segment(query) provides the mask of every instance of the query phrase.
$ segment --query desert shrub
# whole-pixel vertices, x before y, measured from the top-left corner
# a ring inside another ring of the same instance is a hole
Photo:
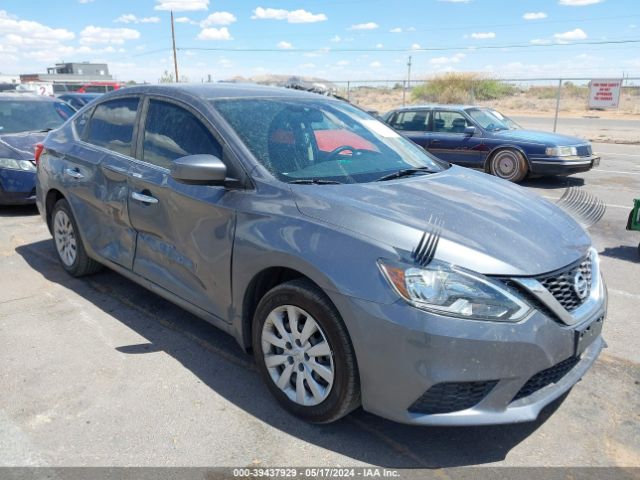
[[[515,94],[517,90],[514,86],[499,80],[487,78],[471,73],[449,73],[434,78],[412,89],[412,100],[417,101],[425,101],[443,103],[461,103],[499,99],[509,95]]]

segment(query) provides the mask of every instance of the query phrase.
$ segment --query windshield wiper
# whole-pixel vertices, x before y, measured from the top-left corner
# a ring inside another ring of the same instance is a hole
[[[312,178],[310,179],[301,179],[293,180],[286,183],[293,184],[313,184],[320,185],[337,184],[341,184],[341,182],[330,180]]]
[[[385,181],[395,179],[412,175],[418,173],[436,173],[428,167],[415,167],[411,168],[402,169],[390,174],[380,177],[375,181]]]

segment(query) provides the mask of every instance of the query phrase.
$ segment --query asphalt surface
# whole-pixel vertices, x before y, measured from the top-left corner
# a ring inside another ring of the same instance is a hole
[[[302,423],[277,407],[252,364],[231,337],[109,270],[80,280],[67,276],[57,262],[50,236],[34,208],[0,208],[0,466],[16,465],[85,466],[325,466],[369,465],[408,468],[490,465],[529,466],[640,466],[640,317],[637,306],[640,300],[640,232],[625,232],[626,219],[635,196],[640,197],[640,150],[628,145],[595,145],[604,156],[600,168],[574,177],[530,180],[524,185],[546,197],[559,198],[567,186],[577,186],[603,199],[608,207],[605,216],[592,230],[610,292],[610,311],[603,330],[609,346],[581,382],[566,397],[547,408],[537,422],[515,425],[469,428],[425,428],[394,424],[359,410],[333,425],[315,426]]]

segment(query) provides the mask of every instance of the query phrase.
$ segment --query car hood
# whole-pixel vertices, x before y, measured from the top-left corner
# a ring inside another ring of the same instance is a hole
[[[0,135],[0,158],[10,158],[20,160],[34,160],[34,147],[36,143],[43,141],[47,134],[42,132],[24,132],[22,133],[17,133]]]
[[[515,130],[506,130],[491,132],[494,137],[508,141],[520,141],[555,146],[568,146],[583,145],[589,141],[581,138],[548,132],[531,130],[517,129]]]
[[[489,275],[529,276],[549,272],[563,267],[581,258],[591,245],[591,240],[582,227],[556,205],[518,186],[482,173],[454,166],[442,173],[377,183],[340,185],[292,185],[298,209],[304,215],[369,238],[396,251],[401,258],[410,258],[410,253],[417,245],[432,214],[443,220],[442,235],[435,258]]]

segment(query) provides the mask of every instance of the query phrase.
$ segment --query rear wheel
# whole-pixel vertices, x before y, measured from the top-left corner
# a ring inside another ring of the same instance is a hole
[[[337,311],[325,294],[307,280],[297,279],[277,286],[268,292],[259,303],[253,321],[253,350],[258,367],[269,389],[283,407],[291,413],[307,421],[315,423],[327,423],[337,420],[347,414],[359,405],[360,397],[358,374],[354,351],[345,327]]]
[[[490,158],[489,169],[491,174],[500,178],[513,182],[520,182],[527,176],[528,170],[527,161],[521,153],[513,149],[505,149],[497,152]]]
[[[64,269],[70,274],[77,277],[97,272],[102,267],[99,263],[87,256],[82,240],[79,235],[76,223],[68,203],[65,199],[61,199],[55,205],[52,214],[52,232],[57,254],[60,261]]]

